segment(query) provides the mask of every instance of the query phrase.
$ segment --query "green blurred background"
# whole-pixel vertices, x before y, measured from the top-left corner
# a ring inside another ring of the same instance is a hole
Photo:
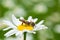
[[[0,0],[0,40],[18,40],[19,39],[15,39],[15,38],[11,36],[11,38],[9,39],[10,38],[5,38],[4,35],[7,31],[5,31],[1,30],[7,26],[7,25],[3,23],[2,19],[3,20],[8,19],[6,20],[11,20],[11,15],[13,14],[18,18],[22,16],[26,19],[30,16],[32,16],[34,18],[38,18],[38,19],[37,23],[42,20],[45,20],[44,25],[45,25],[49,28],[46,30],[37,31],[37,34],[31,34],[33,38],[33,40],[60,40],[60,0]],[[14,36],[14,35],[13,34],[13,36]]]

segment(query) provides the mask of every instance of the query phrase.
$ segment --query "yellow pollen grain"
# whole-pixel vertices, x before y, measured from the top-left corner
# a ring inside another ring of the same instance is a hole
[[[31,25],[23,24],[25,25],[20,24],[22,25],[17,26],[17,29],[20,31],[27,30],[31,30],[29,31],[33,30],[33,27]]]

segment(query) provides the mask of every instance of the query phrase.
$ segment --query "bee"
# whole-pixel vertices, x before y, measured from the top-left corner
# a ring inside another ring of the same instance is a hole
[[[29,22],[25,20],[19,19],[20,22],[21,20],[21,22],[26,24],[29,25],[35,26],[35,23],[33,22]]]

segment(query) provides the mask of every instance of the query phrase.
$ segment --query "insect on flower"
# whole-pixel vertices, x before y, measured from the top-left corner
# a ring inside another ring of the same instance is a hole
[[[33,19],[32,16],[29,16],[27,20],[26,20],[22,17],[21,16],[18,20],[13,14],[12,16],[12,22],[7,20],[4,20],[4,24],[5,23],[9,26],[7,28],[3,29],[4,31],[9,29],[12,28],[12,30],[11,30],[4,35],[4,36],[8,37],[14,34],[17,36],[21,37],[22,36],[24,32],[33,33],[35,34],[36,32],[34,31],[43,30],[41,29],[45,29],[49,28],[44,25],[43,24],[44,20],[43,20],[36,24],[36,22],[38,19],[37,18]]]
[[[35,26],[35,23],[33,22],[27,22],[29,21],[18,19],[23,23],[21,24],[26,23],[24,24]]]

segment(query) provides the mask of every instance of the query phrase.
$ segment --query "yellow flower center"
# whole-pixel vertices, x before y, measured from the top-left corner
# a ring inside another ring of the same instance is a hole
[[[33,27],[30,25],[24,24],[20,24],[22,25],[17,26],[17,29],[20,31],[27,30],[31,30],[29,31],[33,30]]]

